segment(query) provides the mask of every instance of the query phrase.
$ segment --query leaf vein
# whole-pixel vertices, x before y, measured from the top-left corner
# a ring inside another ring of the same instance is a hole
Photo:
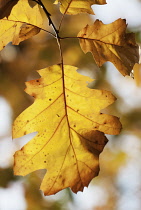
[[[41,149],[37,152],[24,164],[20,167],[17,169],[19,170],[26,164],[30,162],[36,155],[40,153],[45,146],[50,142],[56,133],[62,122],[66,116],[65,114],[61,119],[57,126],[52,135],[47,142],[43,145]]]

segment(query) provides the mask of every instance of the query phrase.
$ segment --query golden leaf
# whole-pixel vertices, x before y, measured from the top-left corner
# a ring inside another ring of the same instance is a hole
[[[42,18],[37,4],[34,8],[31,8],[28,2],[28,0],[20,0],[13,8],[9,17],[8,18],[4,18],[1,20],[0,21],[1,30],[0,31],[0,50],[4,48],[9,42],[12,42],[12,44],[17,45],[22,41],[27,39],[38,33],[39,33],[40,29],[42,26]]]
[[[13,137],[17,138],[33,132],[38,132],[38,134],[19,151],[15,152],[15,163],[14,170],[16,175],[25,175],[39,169],[48,169],[41,185],[41,190],[43,190],[45,195],[49,195],[54,194],[67,187],[71,187],[73,192],[82,191],[84,187],[88,185],[92,178],[98,175],[99,167],[98,158],[104,147],[107,141],[107,140],[103,133],[118,135],[121,129],[121,125],[117,117],[100,113],[100,110],[115,102],[115,98],[109,91],[89,89],[86,85],[86,80],[91,82],[91,79],[81,75],[76,72],[77,68],[66,65],[62,70],[60,65],[55,65],[48,68],[38,71],[41,76],[41,78],[37,80],[33,80],[26,83],[27,87],[26,92],[35,98],[35,102],[20,115],[15,121],[13,127]]]
[[[106,0],[56,0],[55,3],[56,4],[60,3],[60,10],[62,14],[64,14],[75,15],[79,13],[83,13],[86,12],[84,13],[94,14],[94,13],[91,7],[94,4],[106,4]]]
[[[139,50],[138,46],[135,42],[135,37],[133,33],[127,33],[126,35],[126,21],[122,19],[119,19],[114,22],[106,25],[101,22],[102,21],[96,20],[92,26],[87,25],[86,27],[81,30],[78,34],[78,38],[80,39],[80,43],[81,47],[84,52],[85,53],[90,52],[92,53],[96,63],[98,66],[102,66],[106,61],[111,61],[120,72],[121,74],[126,75],[130,75],[131,70],[132,70],[135,63],[138,63],[139,59]]]

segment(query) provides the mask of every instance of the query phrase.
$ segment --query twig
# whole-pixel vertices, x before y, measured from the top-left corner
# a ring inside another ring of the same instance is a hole
[[[68,6],[66,8],[61,20],[59,26],[59,31],[62,25],[62,23],[66,14],[69,7],[72,1],[72,0],[68,3]]]
[[[51,14],[48,12],[46,8],[42,2],[42,0],[38,0],[39,5],[42,7],[48,19],[49,23],[49,25],[52,25],[52,27],[56,35],[56,38],[59,38],[59,32],[55,26],[51,18]]]
[[[46,8],[42,2],[42,0],[38,0],[39,6],[40,4],[43,9],[49,21],[49,25],[52,25],[54,31],[56,35],[55,37],[57,41],[57,43],[59,47],[60,54],[60,58],[62,66],[62,72],[63,70],[63,56],[61,44],[61,39],[59,35],[59,29],[58,31],[54,24],[51,18],[51,14],[48,12]]]

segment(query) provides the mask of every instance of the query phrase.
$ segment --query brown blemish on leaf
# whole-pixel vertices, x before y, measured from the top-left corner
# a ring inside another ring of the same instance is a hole
[[[30,95],[34,98],[36,98],[36,95],[37,94],[33,93]]]

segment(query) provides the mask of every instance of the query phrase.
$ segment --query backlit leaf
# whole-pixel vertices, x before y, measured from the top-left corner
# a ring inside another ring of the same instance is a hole
[[[135,41],[135,37],[133,33],[126,33],[126,21],[122,19],[119,19],[114,22],[106,25],[101,22],[102,21],[96,20],[93,25],[90,26],[88,25],[83,29],[79,32],[78,36],[80,39],[80,43],[81,47],[84,52],[84,53],[91,52],[98,66],[102,66],[106,61],[111,61],[120,72],[121,74],[126,75],[130,75],[131,70],[132,70],[135,63],[138,63],[139,59],[139,50],[138,46]]]
[[[63,72],[60,65],[55,65],[48,68],[38,71],[41,76],[40,79],[30,81],[26,83],[27,87],[26,92],[35,98],[35,102],[28,108],[15,120],[13,128],[13,137],[17,138],[33,132],[38,132],[38,134],[19,151],[15,152],[15,163],[14,170],[16,175],[25,175],[39,169],[48,169],[40,188],[43,190],[45,195],[49,195],[54,194],[67,187],[71,188],[73,192],[83,191],[83,188],[88,185],[92,178],[98,175],[99,169],[98,157],[107,142],[107,140],[103,133],[116,135],[120,133],[121,125],[117,117],[100,113],[100,110],[115,102],[115,98],[109,91],[89,89],[86,85],[86,81],[93,81],[89,78],[76,73],[78,68],[66,65]]]
[[[19,0],[19,1],[13,8],[9,17],[8,18],[4,18],[1,20],[0,21],[0,50],[4,48],[9,42],[12,42],[12,44],[17,45],[22,41],[27,39],[40,32],[40,27],[42,27],[42,18],[37,4],[34,8],[31,8],[28,2],[28,0]]]
[[[55,3],[56,4],[60,3],[60,10],[62,14],[77,15],[75,14],[81,13],[85,13],[94,14],[94,13],[91,7],[94,4],[106,4],[106,0],[56,0]]]

